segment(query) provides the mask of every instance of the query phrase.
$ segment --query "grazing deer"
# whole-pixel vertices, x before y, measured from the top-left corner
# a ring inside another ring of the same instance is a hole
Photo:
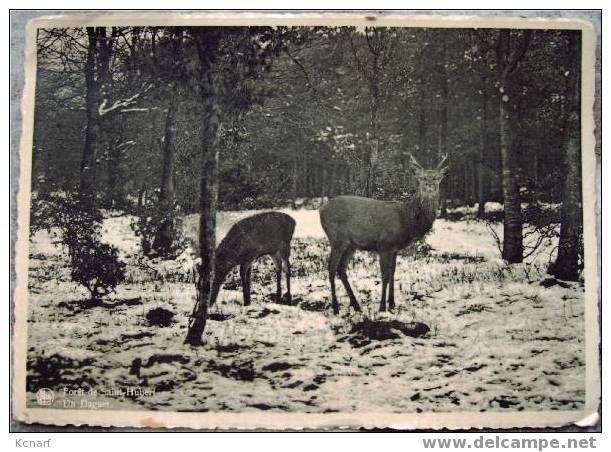
[[[251,268],[253,261],[264,255],[270,255],[275,262],[277,277],[277,300],[281,301],[281,275],[284,261],[286,272],[287,294],[288,300],[290,300],[290,245],[295,227],[295,220],[288,215],[278,212],[267,212],[254,215],[241,220],[234,224],[218,246],[215,253],[215,270],[210,301],[210,306],[214,305],[224,279],[232,268],[239,265],[245,306],[250,305],[251,280]]]
[[[332,300],[332,307],[335,314],[340,313],[335,288],[335,275],[339,275],[349,297],[350,305],[357,311],[361,310],[347,278],[346,268],[355,250],[375,251],[379,254],[382,279],[382,291],[380,311],[386,311],[386,301],[387,287],[390,283],[388,294],[388,307],[394,309],[394,278],[397,252],[421,238],[430,230],[436,217],[439,198],[439,185],[447,168],[443,166],[447,156],[446,154],[435,169],[424,169],[410,154],[410,163],[418,182],[418,193],[416,197],[406,202],[384,201],[354,196],[340,196],[333,199],[319,209],[322,226],[330,242],[331,250],[328,266]]]

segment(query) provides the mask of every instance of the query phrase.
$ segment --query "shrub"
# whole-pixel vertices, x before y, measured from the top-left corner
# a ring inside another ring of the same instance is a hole
[[[83,243],[82,246],[75,247],[70,254],[71,260],[71,276],[72,280],[84,286],[91,293],[91,299],[99,299],[111,293],[116,287],[120,283],[125,280],[125,272],[126,264],[119,259],[118,254],[118,250],[114,247],[100,242],[95,238],[88,244]]]
[[[533,201],[529,203],[522,203],[522,219],[523,225],[522,229],[523,243],[523,260],[531,257],[535,257],[547,249],[550,249],[551,245],[559,236],[560,212],[561,214],[560,205],[542,203],[538,201]],[[491,220],[487,220],[486,223],[488,229],[495,242],[500,254],[502,254],[503,242],[495,230],[495,226]],[[551,260],[551,253],[549,257]]]
[[[174,313],[166,309],[162,308],[156,308],[149,311],[146,315],[146,317],[150,325],[154,326],[158,326],[165,327],[170,326],[173,322]]]
[[[55,234],[59,239],[60,243],[66,247],[70,263],[72,280],[84,286],[90,293],[92,300],[110,294],[125,278],[125,263],[119,260],[118,251],[115,247],[101,242],[102,216],[101,212],[94,206],[93,199],[80,197],[74,194],[66,193],[53,193],[43,200],[38,200],[32,211],[32,231],[43,229]]]
[[[182,222],[179,206],[175,203],[169,208],[163,208],[159,202],[144,205],[136,210],[135,216],[130,225],[135,234],[140,238],[142,250],[144,255],[150,257],[156,256],[173,257],[177,256],[186,247],[186,240],[183,233]]]

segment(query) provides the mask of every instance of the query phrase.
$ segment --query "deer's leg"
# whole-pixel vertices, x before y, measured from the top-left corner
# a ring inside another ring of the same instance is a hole
[[[337,273],[338,266],[340,259],[346,248],[346,246],[338,247],[333,247],[332,245],[329,261],[328,267],[329,271],[329,278],[331,289],[332,306],[334,314],[339,314],[339,307],[336,294],[335,281],[335,277]]]
[[[282,258],[278,252],[274,256],[274,260],[276,268],[276,275],[277,287],[276,296],[277,302],[281,302],[282,298],[281,288],[282,268]]]
[[[284,260],[285,264],[286,276],[287,295],[287,299],[290,303],[291,299],[290,281],[291,275],[291,270],[290,265],[289,256],[287,255]]]
[[[211,307],[216,301],[219,293],[221,289],[222,283],[224,281],[226,274],[215,274],[211,289],[210,300],[209,306]],[[198,288],[200,284],[199,265],[198,263],[196,279],[196,284]]]
[[[240,276],[242,281],[244,304],[244,306],[249,306],[251,301],[250,296],[250,285],[251,267],[250,263],[240,265]]]
[[[379,252],[379,259],[382,281],[382,292],[380,306],[380,312],[386,311],[386,295],[387,287],[389,282],[390,270],[392,258],[392,254],[388,252]]]
[[[251,262],[247,264],[246,275],[247,283],[248,295],[248,299],[250,305],[250,303],[252,290],[251,287],[252,267],[252,262]]]
[[[397,253],[396,252],[392,254],[390,265],[389,285],[388,300],[388,306],[390,310],[393,310],[395,306],[394,299],[394,283],[395,271],[396,267]]]
[[[346,270],[347,266],[351,259],[355,251],[349,248],[344,252],[341,258],[339,264],[338,272],[341,280],[349,297],[350,305],[355,311],[360,312],[361,310],[360,306],[357,301],[354,293],[349,283]]]

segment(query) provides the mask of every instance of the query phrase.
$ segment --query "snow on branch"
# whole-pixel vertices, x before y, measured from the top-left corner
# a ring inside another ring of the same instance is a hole
[[[122,149],[133,146],[137,143],[134,142],[136,141],[130,140],[120,143],[117,147],[118,149]]]
[[[139,98],[150,90],[153,86],[153,84],[149,84],[149,85],[145,87],[139,92],[128,98],[122,100],[118,100],[113,103],[110,107],[106,107],[109,100],[104,99],[100,106],[98,111],[100,116],[104,116],[111,113],[115,112],[119,110],[127,108],[136,103]]]
[[[147,108],[125,108],[120,110],[120,113],[139,112],[147,112],[151,109]]]

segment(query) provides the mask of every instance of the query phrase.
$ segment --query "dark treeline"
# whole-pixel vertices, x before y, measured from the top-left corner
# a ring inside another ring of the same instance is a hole
[[[565,277],[576,278],[580,231],[579,32],[558,30],[364,28],[173,27],[94,27],[39,30],[32,191],[39,197],[56,192],[76,192],[93,198],[98,206],[129,211],[153,204],[163,211],[203,212],[200,239],[203,268],[214,264],[214,210],[266,208],[294,203],[298,198],[354,194],[381,199],[402,199],[411,196],[415,182],[408,168],[411,154],[425,166],[433,166],[447,153],[449,170],[441,186],[441,216],[449,207],[478,204],[481,219],[487,200],[504,203],[503,256],[508,263],[521,262],[525,254],[523,203],[563,203],[558,272],[569,270]],[[163,219],[156,242],[159,247],[171,241],[171,226]]]
[[[236,59],[229,53],[218,65],[215,76],[232,92],[226,99],[225,111],[239,109],[219,118],[219,206],[228,209],[267,207],[296,198],[358,193],[385,199],[404,197],[411,183],[406,160],[410,152],[431,166],[441,153],[450,153],[450,170],[444,184],[444,197],[451,205],[472,205],[479,201],[502,201],[500,115],[499,30],[373,29],[367,35],[350,28],[324,29],[291,29],[292,33],[270,36],[269,46],[283,47],[277,56],[261,67],[242,68],[239,75],[235,69]],[[198,102],[188,79],[196,50],[185,34],[178,36],[175,29],[109,28],[90,38],[99,44],[93,70],[101,91],[88,110],[87,101],[88,34],[85,29],[52,30],[40,31],[34,160],[34,190],[70,189],[79,183],[84,140],[94,141],[91,166],[95,188],[108,205],[123,206],[127,200],[139,202],[173,182],[173,194],[186,212],[198,210],[199,151],[201,127]],[[514,129],[507,138],[519,185],[541,201],[561,203],[566,94],[574,74],[569,43],[570,31],[535,31],[518,66],[510,75],[513,93],[508,111]],[[100,129],[84,137],[87,114],[99,115]],[[508,35],[510,54],[524,37],[514,30]]]

